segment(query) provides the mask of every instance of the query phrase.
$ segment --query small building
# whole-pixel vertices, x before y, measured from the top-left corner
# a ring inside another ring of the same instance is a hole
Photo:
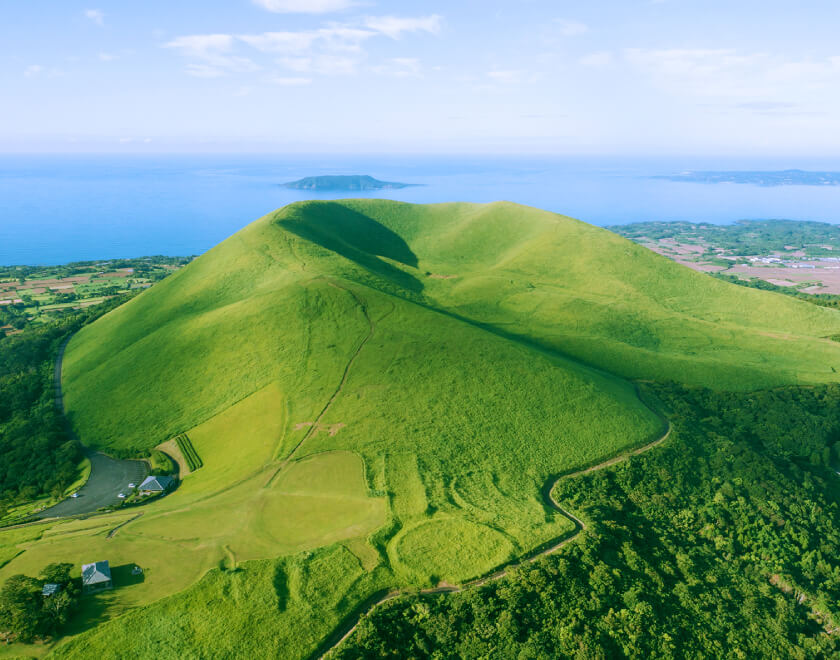
[[[168,476],[149,476],[142,482],[138,488],[142,495],[148,495],[165,492],[171,488],[174,483],[173,478]]]
[[[54,583],[45,583],[42,589],[42,595],[45,597],[49,597],[58,593],[61,589],[61,585]]]
[[[101,561],[89,564],[82,565],[82,581],[84,593],[90,593],[109,589],[113,588],[111,573],[108,561]]]

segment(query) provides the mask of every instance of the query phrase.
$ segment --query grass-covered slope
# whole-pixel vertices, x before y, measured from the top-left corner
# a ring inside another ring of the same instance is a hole
[[[832,379],[840,358],[840,345],[825,338],[840,330],[840,314],[773,295],[731,286],[694,273],[604,230],[565,217],[508,203],[413,205],[381,200],[293,203],[253,224],[150,291],[80,333],[68,347],[65,371],[68,405],[88,441],[115,448],[149,446],[178,431],[186,430],[270,382],[292,379],[298,395],[289,401],[293,414],[311,418],[335,383],[331,376],[342,369],[349,354],[366,333],[368,322],[352,291],[364,297],[361,303],[406,309],[396,324],[400,332],[415,323],[430,324],[441,337],[452,327],[474,327],[486,342],[490,333],[520,346],[543,347],[626,377],[665,378],[726,388],[747,388],[795,382],[820,382]]]
[[[195,645],[208,626],[238,636],[251,620],[273,622],[264,635],[276,640],[295,640],[289,656],[308,655],[342,615],[378,590],[462,581],[489,571],[571,531],[572,523],[546,505],[541,492],[552,477],[648,442],[663,433],[662,421],[639,401],[626,377],[662,378],[734,388],[828,380],[840,362],[840,345],[821,337],[840,333],[839,313],[700,276],[612,234],[565,217],[510,204],[417,206],[382,200],[291,204],[249,226],[158,285],[79,332],[67,347],[64,370],[66,401],[75,427],[86,442],[110,451],[135,453],[186,431],[203,463],[173,494],[148,507],[107,540],[100,526],[8,545],[13,556],[0,575],[34,571],[48,561],[88,561],[92,553],[123,565],[136,560],[147,568],[144,581],[96,598],[78,631],[144,603],[143,607],[58,648],[108,657],[127,648],[133,630],[144,630],[149,648],[167,648],[173,657]],[[265,595],[234,613],[213,606],[252,574]],[[347,583],[309,593],[307,584],[330,584],[329,556],[352,564]],[[178,611],[180,634],[164,623]],[[211,566],[222,566],[188,589]]]

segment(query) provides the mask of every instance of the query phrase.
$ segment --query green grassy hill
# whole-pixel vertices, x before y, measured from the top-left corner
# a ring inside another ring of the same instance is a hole
[[[540,492],[557,476],[651,441],[663,432],[663,422],[639,400],[629,378],[662,379],[736,389],[831,380],[840,361],[840,345],[823,337],[840,333],[840,314],[777,295],[738,287],[698,274],[601,229],[558,215],[507,203],[414,205],[378,200],[296,203],[260,219],[151,289],[78,333],[68,345],[64,367],[66,406],[83,441],[111,452],[130,454],[151,448],[185,431],[203,464],[175,491],[106,539],[103,526],[60,523],[37,539],[0,541],[11,561],[0,570],[0,579],[17,572],[35,573],[49,561],[89,561],[93,554],[120,564],[138,562],[146,568],[146,580],[98,597],[60,653],[110,656],[135,647],[140,629],[149,652],[177,655],[213,633],[218,649],[241,638],[250,621],[263,621],[252,650],[281,647],[288,657],[306,656],[358,604],[379,590],[463,581],[481,575],[573,530],[571,522],[547,506]],[[230,596],[238,607],[214,610],[213,603]]]

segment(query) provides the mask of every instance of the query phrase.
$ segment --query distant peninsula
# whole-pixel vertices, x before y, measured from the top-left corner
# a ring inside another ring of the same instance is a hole
[[[367,175],[328,175],[324,176],[311,176],[287,183],[281,184],[282,187],[299,190],[332,191],[361,191],[387,189],[399,189],[417,185],[408,183],[382,181]]]
[[[772,171],[689,171],[674,175],[654,176],[649,178],[667,180],[677,182],[708,183],[708,184],[723,183],[749,184],[767,187],[795,185],[820,186],[840,186],[840,172],[824,172],[789,169],[791,170]]]

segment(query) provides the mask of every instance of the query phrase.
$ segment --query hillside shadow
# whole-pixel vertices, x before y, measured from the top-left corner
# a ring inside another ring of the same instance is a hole
[[[300,237],[342,256],[358,265],[415,293],[423,290],[423,284],[419,279],[382,259],[388,259],[412,268],[418,268],[419,260],[404,239],[396,233],[368,216],[334,202],[319,202],[304,205],[293,215],[286,217],[279,223],[283,228]]]
[[[279,565],[275,568],[275,572],[273,580],[273,585],[277,599],[277,608],[279,612],[285,611],[289,598],[289,589],[287,576],[283,565]]]

